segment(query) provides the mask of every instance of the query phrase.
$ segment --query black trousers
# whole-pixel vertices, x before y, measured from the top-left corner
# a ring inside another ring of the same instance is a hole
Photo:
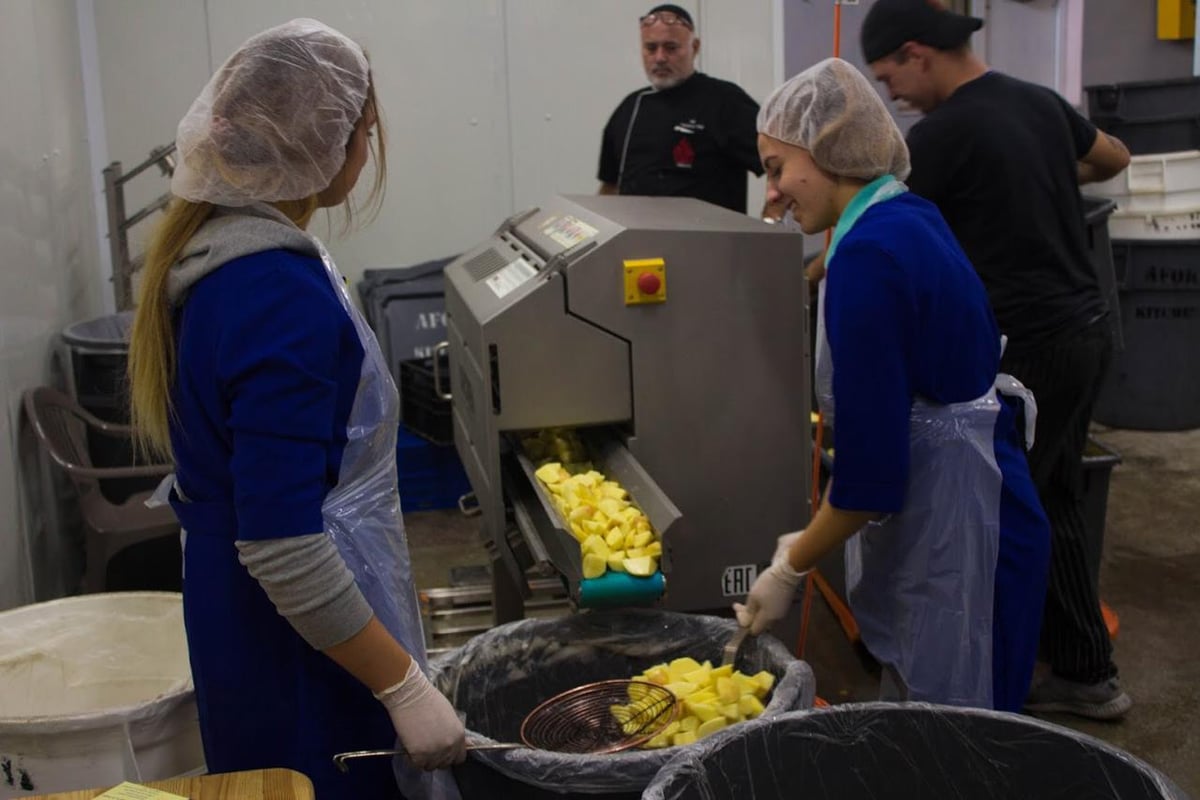
[[[1112,647],[1099,605],[1098,577],[1088,568],[1087,547],[1088,534],[1084,520],[1083,473],[1082,460],[1091,414],[1112,356],[1112,339],[1107,319],[1099,319],[1080,332],[1041,349],[1005,353],[1000,370],[1016,377],[1033,392],[1037,403],[1036,439],[1028,458],[1032,476],[1052,529],[1052,553],[1041,640],[1042,654],[1059,677],[1090,684],[1106,680],[1118,674],[1111,657]]]

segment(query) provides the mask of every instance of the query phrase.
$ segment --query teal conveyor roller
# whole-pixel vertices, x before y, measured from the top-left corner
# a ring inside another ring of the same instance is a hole
[[[597,578],[585,578],[580,581],[579,592],[579,607],[596,609],[651,605],[661,597],[665,590],[665,578],[660,570],[648,577],[636,577],[626,573],[609,571]]]

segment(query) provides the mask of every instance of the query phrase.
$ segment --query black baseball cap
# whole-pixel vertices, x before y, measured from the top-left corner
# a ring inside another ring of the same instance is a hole
[[[953,13],[945,8],[941,0],[875,0],[861,26],[860,41],[865,61],[871,63],[896,51],[908,41],[914,41],[944,50],[956,48],[967,42],[971,35],[983,26],[983,19]]]
[[[669,12],[674,14],[686,22],[688,27],[694,29],[694,22],[689,12],[680,6],[673,4],[660,4],[651,9],[643,17],[660,12]]]

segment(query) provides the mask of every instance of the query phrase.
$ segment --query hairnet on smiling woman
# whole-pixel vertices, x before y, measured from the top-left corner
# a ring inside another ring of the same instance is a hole
[[[758,132],[809,151],[816,165],[830,174],[868,181],[889,174],[902,181],[910,171],[909,153],[902,134],[870,82],[852,65],[840,59],[832,58],[820,62],[795,76],[776,89],[761,107],[757,120]]]
[[[216,72],[179,124],[177,135],[178,163],[171,182],[171,192],[184,200],[230,206],[308,198],[327,188],[343,167],[348,140],[363,111],[370,81],[368,61],[361,47],[346,36],[314,19],[296,19],[265,31],[246,41]]]

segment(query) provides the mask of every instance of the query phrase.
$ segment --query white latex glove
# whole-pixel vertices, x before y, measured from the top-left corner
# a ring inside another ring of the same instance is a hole
[[[780,563],[787,563],[788,556],[792,545],[797,541],[804,531],[800,531],[784,534],[777,538],[777,547],[771,561],[772,565]]]
[[[751,634],[758,635],[785,616],[793,601],[797,587],[807,572],[801,573],[794,570],[785,560],[774,564],[758,576],[747,597],[745,604],[733,604],[739,625],[750,628]]]
[[[399,683],[375,695],[387,709],[402,747],[416,767],[428,770],[440,769],[464,761],[466,754],[465,728],[449,701],[431,684],[413,659],[404,679]]]

